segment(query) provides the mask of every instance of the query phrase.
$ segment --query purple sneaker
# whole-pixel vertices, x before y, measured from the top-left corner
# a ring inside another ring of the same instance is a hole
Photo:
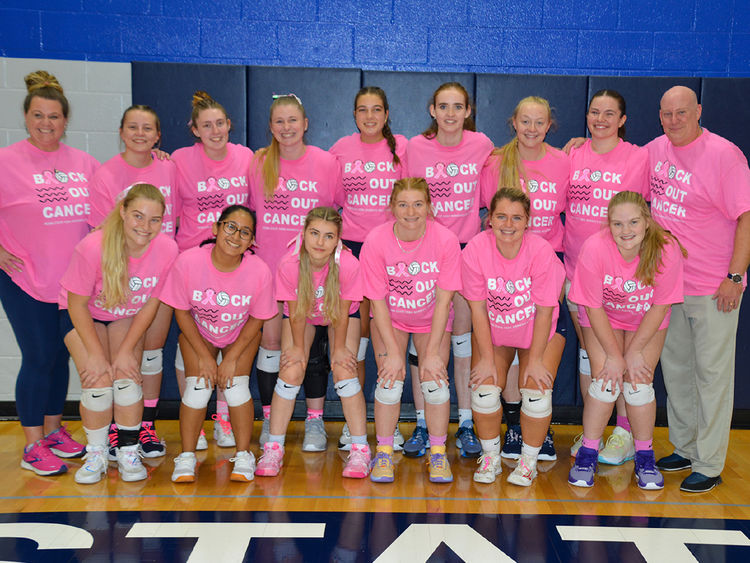
[[[655,458],[653,450],[635,451],[635,477],[639,488],[649,490],[658,490],[664,488],[664,478],[655,465]]]
[[[582,446],[578,450],[574,465],[571,469],[569,475],[568,482],[572,485],[580,487],[592,487],[594,483],[594,476],[596,471],[598,454],[596,450]]]

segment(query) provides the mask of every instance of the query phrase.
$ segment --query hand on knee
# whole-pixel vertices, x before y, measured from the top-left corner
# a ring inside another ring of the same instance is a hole
[[[396,405],[400,403],[404,382],[399,380],[395,380],[390,387],[385,387],[379,382],[376,387],[374,397],[375,395],[375,400],[384,405]]]
[[[612,391],[612,384],[610,381],[606,387],[602,390],[603,380],[592,379],[591,383],[588,390],[588,395],[604,403],[614,403],[620,394],[620,388],[616,386],[614,394]]]

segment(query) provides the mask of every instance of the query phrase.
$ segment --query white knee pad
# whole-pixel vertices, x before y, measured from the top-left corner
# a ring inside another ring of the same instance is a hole
[[[492,414],[499,411],[501,407],[501,390],[498,386],[484,384],[479,386],[471,391],[471,407],[474,412],[484,414]]]
[[[143,396],[142,390],[142,386],[130,379],[118,379],[113,382],[113,399],[115,404],[119,406],[129,406],[134,404],[141,400]]]
[[[199,379],[194,376],[186,377],[186,382],[185,391],[182,398],[182,403],[186,406],[195,409],[202,409],[207,406],[212,393],[212,389],[209,383],[203,378]]]
[[[185,370],[184,361],[179,344],[179,342],[176,348],[175,361],[175,369],[184,373]]]
[[[151,350],[143,350],[140,371],[142,375],[156,375],[163,372],[163,349],[161,348]]]
[[[591,368],[589,359],[586,350],[582,348],[579,348],[579,373],[584,375],[591,376]]]
[[[434,405],[440,405],[450,401],[450,391],[447,383],[439,383],[436,381],[433,380],[421,383],[421,389],[426,403]]]
[[[592,380],[588,390],[589,395],[605,403],[614,403],[620,394],[620,388],[618,387],[613,395],[611,392],[611,383],[603,390],[601,389],[603,380]]]
[[[281,378],[277,378],[276,384],[274,390],[277,395],[284,399],[291,400],[295,400],[298,394],[300,389],[300,385],[292,385],[283,381]]]
[[[278,373],[280,369],[280,362],[281,350],[269,350],[262,347],[259,347],[257,355],[256,366],[257,369],[270,373]]]
[[[86,388],[81,390],[80,404],[88,410],[94,412],[104,412],[110,409],[113,404],[113,387],[109,387],[105,388]]]
[[[394,381],[392,386],[389,389],[384,387],[379,384],[376,386],[374,396],[377,401],[384,405],[395,405],[400,403],[404,382],[402,381]]]
[[[360,362],[365,361],[366,357],[366,353],[369,342],[369,338],[361,337],[360,340],[357,356],[357,361]]]
[[[350,397],[354,396],[361,391],[361,387],[358,377],[353,377],[355,378],[345,379],[340,381],[334,384],[335,390],[339,397],[343,398]]]
[[[517,351],[516,351],[511,365],[514,366],[519,366],[520,364],[520,363]]]
[[[543,392],[536,389],[528,389],[522,388],[520,391],[522,398],[521,412],[532,418],[544,418],[552,415],[552,403],[551,399],[552,393],[552,389],[547,389]]]
[[[223,389],[225,401],[229,407],[236,407],[245,404],[252,399],[249,387],[250,375],[233,376],[229,386]]]
[[[471,339],[471,332],[451,337],[451,344],[454,357],[459,358],[470,358],[472,354]]]
[[[628,382],[624,382],[622,393],[626,403],[632,406],[643,406],[649,404],[655,400],[655,394],[653,384],[637,384],[637,386],[633,386]]]

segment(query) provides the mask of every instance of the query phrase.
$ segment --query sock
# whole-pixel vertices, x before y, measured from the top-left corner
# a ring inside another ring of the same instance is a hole
[[[622,416],[618,415],[616,425],[628,431],[629,432],[631,432],[631,427],[629,422],[627,416]]]
[[[267,445],[269,443],[275,442],[279,443],[280,446],[284,447],[285,443],[285,435],[271,435],[269,434]]]
[[[87,440],[87,444],[91,446],[106,447],[108,444],[108,439],[109,425],[98,429],[89,429],[84,426],[84,430]]]
[[[522,455],[536,460],[541,449],[541,446],[537,447],[534,447],[524,443],[522,447]]]
[[[270,417],[271,405],[263,405],[262,407],[263,415],[264,419],[270,419]]]
[[[472,413],[471,409],[462,409],[458,408],[459,420],[459,426],[464,426],[467,422],[469,426],[473,424]]]
[[[318,418],[322,418],[323,416],[323,410],[321,409],[309,409],[308,407],[307,412],[307,418],[308,420]]]
[[[588,439],[584,436],[582,440],[582,446],[585,447],[598,451],[600,443],[600,439]]]
[[[424,409],[418,409],[417,408],[416,413],[417,423],[416,421],[417,426],[422,426],[420,427],[426,428],[426,424],[425,411]]]
[[[229,417],[228,404],[224,401],[217,400],[216,407],[216,414],[225,420],[228,420]]]
[[[429,435],[429,440],[431,449],[434,446],[445,446],[446,443],[447,435],[437,436],[430,434]]]
[[[154,399],[144,399],[144,406],[142,418],[143,424],[145,426],[153,426],[156,417],[157,407],[159,400],[158,398]]]
[[[376,436],[378,450],[382,447],[389,447],[392,453],[394,440],[392,434],[388,436],[379,436],[381,435]]]
[[[520,425],[520,416],[521,402],[506,402],[505,400],[501,400],[503,410],[505,414],[506,420],[506,424],[509,426],[516,426]]]
[[[501,441],[500,440],[499,434],[497,437],[487,440],[479,439],[484,453],[492,453],[499,454]]]
[[[653,439],[645,440],[640,440],[634,439],[635,451],[648,451],[653,449]]]
[[[367,437],[366,435],[358,436],[353,435],[351,436],[352,444],[366,445],[367,443]]]

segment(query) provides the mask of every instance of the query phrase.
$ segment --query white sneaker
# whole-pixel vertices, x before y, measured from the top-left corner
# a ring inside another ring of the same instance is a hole
[[[522,454],[517,465],[513,472],[509,476],[507,480],[510,483],[517,485],[526,487],[530,486],[537,473],[536,467],[538,459]]]
[[[248,482],[253,480],[256,466],[254,454],[252,452],[244,451],[238,451],[234,457],[229,461],[235,463],[229,480],[235,481]]]
[[[621,427],[616,426],[613,432],[607,440],[605,447],[599,453],[598,462],[611,465],[620,465],[627,461],[635,458],[634,441],[631,432],[628,431]]]
[[[195,478],[197,459],[195,453],[191,452],[184,452],[174,459],[175,468],[170,479],[174,482],[193,482]]]
[[[75,475],[75,482],[82,484],[91,484],[99,482],[106,473],[108,464],[107,455],[107,446],[95,446],[87,445],[84,463],[77,471]]]
[[[142,465],[140,449],[138,443],[130,446],[119,446],[117,450],[117,459],[118,469],[122,480],[127,482],[138,481],[146,479],[148,475],[146,468]]]
[[[339,450],[350,451],[352,442],[351,438],[351,434],[347,423],[345,423],[342,428],[342,432],[340,437],[338,441],[338,446]]]
[[[219,415],[213,414],[212,418],[214,421],[213,435],[217,445],[223,448],[235,447],[236,445],[235,438],[233,434],[230,421]]]
[[[405,440],[404,436],[401,433],[397,423],[394,433],[394,440],[393,451],[402,451]]]
[[[484,483],[492,483],[496,480],[496,476],[502,474],[502,467],[500,453],[498,452],[489,452],[483,454],[477,461],[480,467],[474,472],[473,479],[475,482]]]
[[[206,436],[202,427],[197,440],[196,447],[196,451],[203,451],[208,449],[208,445]]]

